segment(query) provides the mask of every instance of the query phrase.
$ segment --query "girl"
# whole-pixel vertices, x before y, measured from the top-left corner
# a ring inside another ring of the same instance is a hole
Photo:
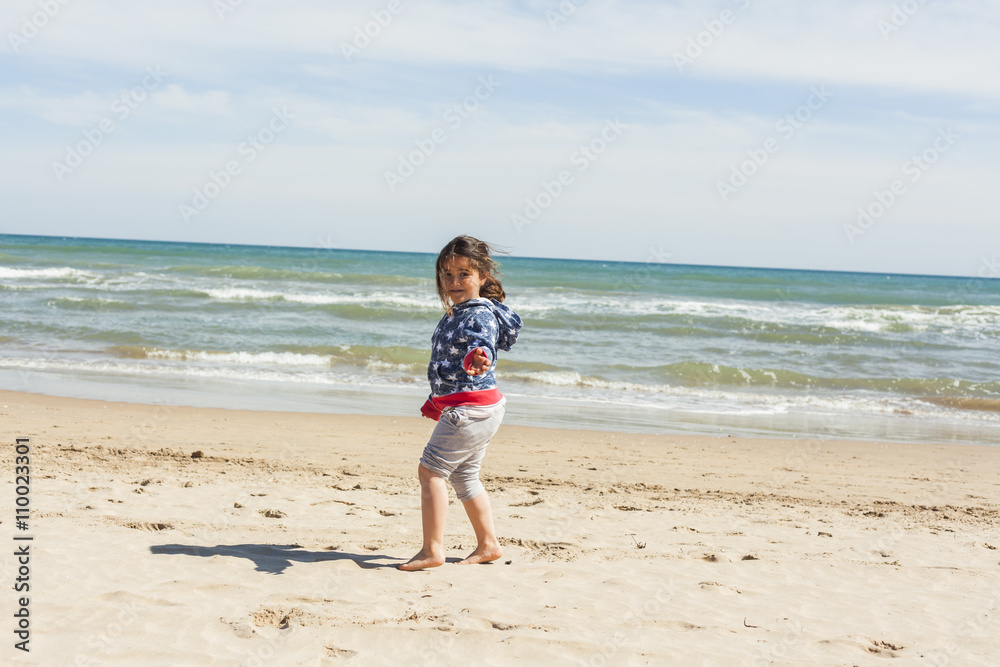
[[[420,460],[418,475],[421,486],[423,548],[408,562],[398,567],[403,570],[418,570],[442,565],[445,561],[443,542],[448,505],[447,480],[451,483],[471,522],[477,539],[476,551],[460,562],[465,564],[490,562],[501,557],[502,550],[496,535],[488,496],[479,479],[479,470],[486,448],[503,419],[505,400],[496,385],[494,373],[498,349],[507,351],[516,341],[522,322],[515,312],[501,304],[506,295],[498,279],[498,266],[490,256],[491,246],[470,236],[458,236],[446,245],[437,258],[436,269],[437,290],[445,312],[433,335],[431,357],[428,369],[431,394],[421,409],[422,414],[438,422]]]

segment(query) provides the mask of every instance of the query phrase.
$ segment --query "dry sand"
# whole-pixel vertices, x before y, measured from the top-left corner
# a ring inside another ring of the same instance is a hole
[[[483,465],[506,555],[498,563],[405,573],[394,569],[420,548],[420,521],[416,461],[433,424],[426,419],[232,411],[113,403],[0,392],[5,451],[4,540],[13,545],[14,438],[31,437],[31,478],[31,546],[31,653],[17,651],[9,628],[0,660],[43,665],[376,665],[565,664],[608,665],[884,665],[996,665],[1000,649],[1000,447],[638,435],[502,426]],[[475,538],[453,494],[447,541],[452,561],[471,551]],[[10,628],[17,565],[9,554],[0,565]]]

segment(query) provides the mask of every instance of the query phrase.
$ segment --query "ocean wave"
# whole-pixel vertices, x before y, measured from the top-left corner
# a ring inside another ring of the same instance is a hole
[[[209,366],[146,364],[100,360],[73,360],[0,358],[0,367],[16,368],[25,370],[60,371],[80,371],[89,373],[149,376],[164,376],[194,378],[209,378],[245,381],[288,382],[314,384],[351,384],[359,382],[358,378],[336,378],[327,373],[297,373],[284,370],[255,367]]]
[[[224,364],[287,367],[329,367],[332,357],[288,352],[235,352],[188,350],[174,350],[136,346],[115,346],[109,351],[120,358],[177,361],[186,362],[205,362],[215,364]]]
[[[695,362],[681,362],[644,370],[656,377],[687,386],[722,386],[803,390],[838,391],[867,391],[901,395],[915,395],[946,394],[985,397],[1000,396],[1000,382],[974,382],[952,378],[837,377],[828,377],[806,374],[786,369],[741,367]],[[633,373],[643,373],[642,369],[619,366],[617,370],[627,370]]]
[[[138,307],[131,303],[115,299],[97,298],[71,297],[61,297],[45,302],[50,306],[75,310],[97,311],[116,310],[136,310]]]
[[[821,395],[751,392],[741,392],[723,389],[665,386],[653,387],[644,384],[639,390],[627,391],[595,392],[580,388],[575,391],[566,391],[554,393],[542,400],[552,400],[600,404],[635,409],[647,409],[663,411],[665,415],[672,411],[688,413],[738,416],[761,415],[808,415],[834,423],[838,420],[866,415],[888,416],[909,419],[959,420],[1000,424],[1000,415],[952,406],[935,406],[910,397],[876,395],[862,392]],[[538,395],[531,391],[531,385],[509,382],[504,389],[506,396],[539,401]],[[626,383],[590,382],[584,378],[583,385],[609,386],[621,390]]]
[[[248,280],[310,281],[311,282],[338,282],[343,278],[342,274],[331,272],[321,272],[312,270],[277,268],[249,265],[178,265],[169,267],[164,271],[171,273],[183,274],[189,276],[203,276],[215,278],[226,278]]]
[[[894,396],[869,392],[831,392],[812,394],[782,392],[736,391],[730,388],[690,387],[667,385],[644,385],[582,377],[536,377],[530,382],[517,382],[511,376],[503,376],[508,382],[504,389],[505,395],[538,401],[538,396],[530,389],[534,383],[553,384],[568,391],[555,392],[545,399],[653,410],[736,416],[801,414],[834,421],[848,417],[874,415],[922,419],[952,419],[1000,424],[1000,414],[976,400],[969,404],[961,400],[935,402],[923,397]],[[591,391],[603,388],[610,391]]]
[[[521,315],[559,322],[567,318],[574,323],[597,328],[612,328],[623,323],[622,318],[637,318],[638,324],[678,320],[678,324],[697,323],[701,325],[736,330],[746,329],[762,323],[783,327],[796,327],[829,332],[896,333],[961,330],[969,333],[984,332],[1000,333],[1000,305],[959,305],[938,307],[890,305],[847,305],[827,306],[794,302],[756,302],[748,301],[667,299],[648,295],[633,295],[628,298],[615,298],[607,295],[576,293],[554,295],[530,294],[512,302]]]
[[[421,372],[427,367],[427,352],[399,346],[384,348],[348,345],[306,348],[293,351],[264,351],[258,352],[238,351],[177,350],[135,345],[118,345],[107,350],[114,358],[176,362],[186,362],[190,365],[200,364],[242,366],[279,369],[286,368],[329,368],[337,366],[354,366],[376,372],[394,371],[410,373]]]
[[[992,412],[1000,413],[1000,399],[979,398],[971,397],[941,396],[926,396],[918,398],[918,400],[943,407],[961,410],[970,410]]]
[[[202,293],[211,298],[222,301],[283,301],[315,305],[361,305],[372,304],[387,305],[410,310],[440,310],[440,305],[435,299],[404,296],[384,293],[364,294],[325,294],[271,291],[249,288],[228,287],[215,289],[205,289]]]
[[[530,372],[506,370],[505,366],[496,372],[498,378],[517,380],[531,384],[547,385],[557,387],[573,387],[597,389],[625,392],[661,392],[670,393],[676,388],[665,385],[657,385],[609,380],[595,377],[585,376],[578,372],[572,371],[536,371]]]
[[[943,307],[887,306],[839,306],[821,309],[815,313],[830,326],[840,329],[876,332],[915,332],[920,333],[932,330],[946,331],[952,327],[981,330],[985,327],[1000,331],[1000,306],[982,306],[960,305]]]
[[[901,418],[955,419],[1000,424],[1000,400],[954,397],[889,395],[863,391],[839,392],[738,391],[731,387],[652,385],[589,377],[573,372],[497,373],[504,393],[539,403],[551,400],[597,403],[612,406],[711,414],[752,415],[808,414],[835,419],[866,414],[897,416]],[[327,357],[292,353],[230,353],[190,352],[135,348],[130,350],[122,349],[118,359],[57,359],[0,357],[0,368],[40,371],[77,372],[109,375],[228,380],[253,383],[272,382],[345,387],[403,388],[424,382],[407,364],[402,372],[388,362],[374,360],[361,366],[330,365]]]
[[[182,274],[191,276],[254,281],[276,281],[298,283],[344,283],[368,285],[433,286],[433,278],[385,274],[364,274],[324,271],[318,268],[318,260],[305,260],[290,268],[280,268],[250,265],[179,265],[166,268],[165,272],[171,274]]]
[[[70,267],[64,267],[40,269],[22,269],[4,266],[0,266],[0,279],[24,280],[45,279],[71,279],[85,281],[96,280],[100,278],[99,274]]]
[[[931,396],[992,399],[1000,396],[1000,382],[977,382],[948,378],[874,378],[852,377],[834,378],[808,375],[788,370],[740,367],[694,362],[683,362],[658,367],[640,368],[619,365],[614,368],[615,372],[641,378],[651,378],[649,382],[612,380],[599,377],[587,376],[575,371],[514,371],[498,370],[498,376],[530,383],[560,387],[594,388],[622,392],[663,393],[685,393],[703,388],[735,388],[757,390],[765,389],[797,392],[866,392],[892,396],[922,397]]]

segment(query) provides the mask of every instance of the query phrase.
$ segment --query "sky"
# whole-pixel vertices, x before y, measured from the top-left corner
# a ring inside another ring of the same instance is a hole
[[[0,49],[0,233],[433,252],[458,233],[473,234],[523,256],[996,277],[1000,243],[1000,211],[996,197],[1000,154],[1000,4],[987,0],[643,1],[585,0],[367,1],[165,0],[127,3],[104,0],[6,0]]]

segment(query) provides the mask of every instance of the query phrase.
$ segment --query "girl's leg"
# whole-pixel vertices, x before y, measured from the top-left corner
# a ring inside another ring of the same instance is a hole
[[[473,526],[477,541],[477,547],[474,552],[460,562],[460,564],[469,564],[484,563],[496,560],[502,556],[503,552],[496,535],[491,507],[487,492],[484,490],[471,500],[462,503]]]
[[[399,566],[401,570],[411,571],[440,566],[445,562],[443,543],[444,531],[448,508],[448,494],[446,480],[419,464],[418,475],[421,486],[421,502],[423,537],[423,548],[408,562]]]

